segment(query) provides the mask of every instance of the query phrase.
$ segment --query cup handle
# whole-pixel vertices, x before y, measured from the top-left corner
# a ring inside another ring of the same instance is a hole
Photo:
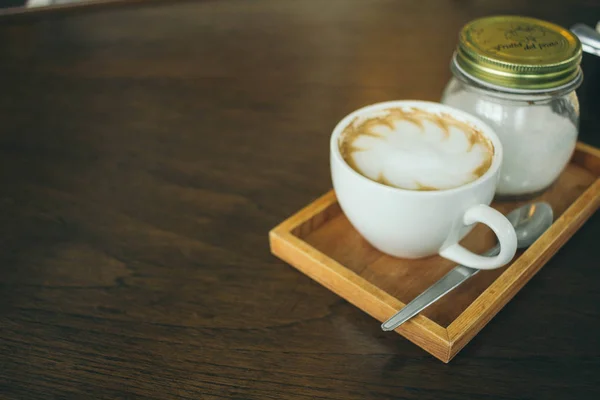
[[[498,255],[492,257],[488,257],[475,254],[457,243],[444,248],[439,254],[443,257],[468,267],[479,269],[493,269],[498,268],[510,262],[516,253],[517,245],[517,237],[513,226],[503,214],[488,206],[482,204],[469,208],[463,216],[463,224],[470,225],[478,222],[484,224],[491,228],[497,236],[500,247],[500,251]]]

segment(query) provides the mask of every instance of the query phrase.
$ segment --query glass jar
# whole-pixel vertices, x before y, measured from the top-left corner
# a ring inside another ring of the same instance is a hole
[[[504,152],[502,168],[496,194],[500,198],[529,198],[540,194],[555,182],[570,160],[577,142],[579,122],[579,106],[575,89],[580,85],[583,78],[579,65],[581,58],[581,45],[573,34],[553,24],[529,18],[511,16],[507,17],[489,17],[473,21],[464,27],[459,38],[459,45],[451,64],[453,76],[443,92],[441,102],[477,116],[493,128],[502,142]]]
[[[570,160],[577,142],[579,121],[579,103],[574,89],[538,94],[517,94],[490,90],[467,80],[459,72],[450,81],[444,91],[441,102],[470,113],[480,118],[493,128],[499,137],[503,146],[504,153],[502,170],[496,192],[498,197],[506,197],[527,198],[535,196],[547,189],[556,180]]]

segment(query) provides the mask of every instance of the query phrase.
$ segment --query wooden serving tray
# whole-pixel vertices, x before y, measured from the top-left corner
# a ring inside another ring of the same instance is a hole
[[[416,260],[400,259],[385,255],[369,245],[351,225],[339,207],[334,192],[330,191],[270,231],[270,243],[272,253],[378,320],[383,322],[454,267],[453,262],[437,256]],[[534,275],[600,206],[600,150],[579,142],[570,163],[554,185],[537,199],[549,202],[555,211],[555,221],[551,228],[527,250],[518,252],[512,263],[496,270],[483,271],[398,328],[397,332],[444,362],[449,362]],[[461,243],[475,252],[483,252],[495,243],[495,236],[486,226],[478,225]],[[525,202],[493,202],[493,206],[505,214]]]

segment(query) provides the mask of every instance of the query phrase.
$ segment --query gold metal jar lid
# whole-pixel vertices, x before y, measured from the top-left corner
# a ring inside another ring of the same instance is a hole
[[[537,91],[562,87],[582,79],[580,65],[582,54],[581,43],[573,33],[555,24],[533,18],[518,16],[493,16],[473,20],[463,27],[460,33],[458,46],[453,62],[464,74],[482,84],[521,91]]]

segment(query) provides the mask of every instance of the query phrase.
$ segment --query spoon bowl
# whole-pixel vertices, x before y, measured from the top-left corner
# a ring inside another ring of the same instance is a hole
[[[517,240],[517,247],[522,249],[530,246],[553,224],[553,211],[550,205],[545,202],[536,202],[538,203],[527,204],[512,211],[506,216],[515,229]]]

